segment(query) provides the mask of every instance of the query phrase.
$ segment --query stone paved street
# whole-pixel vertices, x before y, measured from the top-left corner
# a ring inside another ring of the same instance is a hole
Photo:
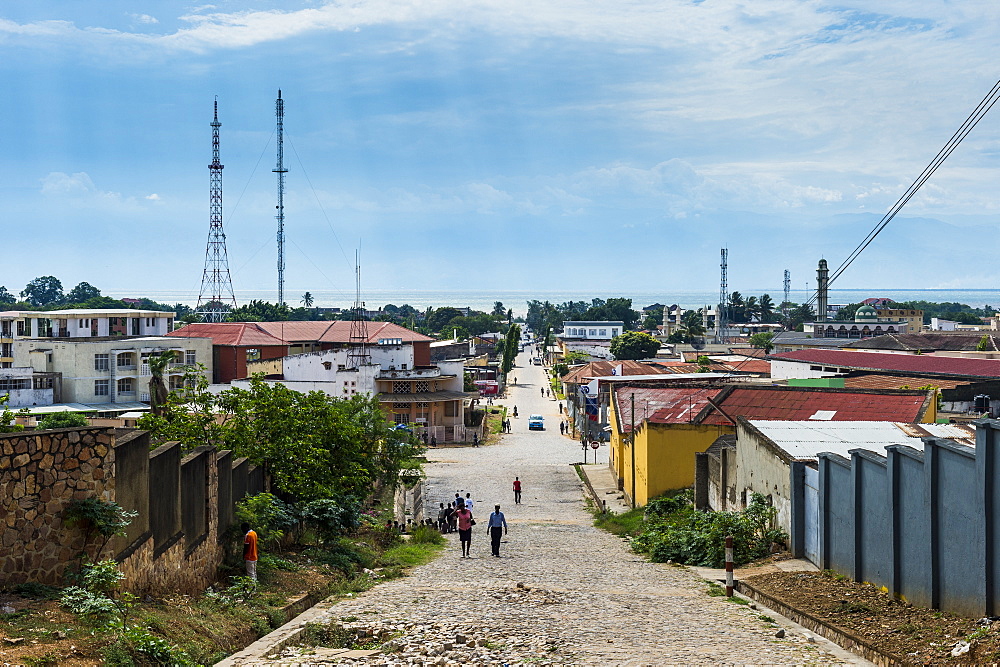
[[[412,650],[353,659],[315,656],[285,657],[280,663],[408,664],[561,664],[613,665],[718,664],[844,664],[800,630],[789,630],[784,639],[775,639],[775,627],[764,622],[757,611],[706,594],[706,584],[686,568],[649,563],[632,553],[620,539],[595,528],[582,500],[581,483],[570,463],[581,459],[579,444],[559,435],[557,402],[539,396],[545,380],[541,366],[530,366],[525,352],[513,373],[519,382],[506,403],[517,406],[520,417],[513,420],[513,431],[497,446],[429,451],[427,497],[429,509],[461,492],[472,492],[478,524],[474,530],[472,559],[461,559],[456,535],[450,535],[445,555],[401,579],[382,584],[356,599],[335,604],[328,613],[332,620],[350,618],[392,626],[403,634],[394,642]],[[486,518],[495,503],[500,503],[511,528],[499,559],[491,557],[485,529]],[[528,432],[526,418],[535,411],[545,416],[547,431]],[[523,481],[523,504],[514,506],[511,483],[516,475]],[[451,645],[455,634],[467,635],[459,645],[441,648],[444,636]],[[427,656],[406,659],[421,644]]]

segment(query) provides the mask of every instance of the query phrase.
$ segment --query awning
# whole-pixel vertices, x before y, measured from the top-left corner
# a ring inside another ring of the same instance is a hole
[[[438,392],[428,392],[408,394],[396,394],[380,393],[378,396],[380,402],[396,402],[427,403],[478,398],[478,393],[472,393],[452,391],[440,391]]]

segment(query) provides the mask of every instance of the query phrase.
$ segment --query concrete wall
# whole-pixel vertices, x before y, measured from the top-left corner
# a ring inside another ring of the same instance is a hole
[[[937,608],[976,618],[1000,612],[1000,518],[995,510],[1000,506],[1000,483],[996,460],[1000,445],[1000,422],[993,420],[977,421],[977,441],[975,449],[944,440],[924,438],[922,452],[903,445],[889,446],[884,457],[865,450],[852,450],[850,460],[826,452],[819,457],[820,536],[820,566],[881,586],[895,595],[919,605]]]
[[[792,493],[789,466],[791,459],[781,450],[773,446],[752,427],[741,424],[737,428],[737,437],[735,475],[728,476],[726,494],[729,498],[733,498],[735,502],[729,509],[744,509],[749,501],[752,493],[758,493],[770,499],[771,505],[777,509],[776,525],[791,536],[792,530]]]
[[[669,490],[693,486],[695,479],[695,454],[704,451],[723,433],[732,432],[732,428],[725,426],[690,424],[651,424],[647,422],[636,426],[635,445],[635,471],[636,479],[634,504],[641,505]],[[626,449],[622,462],[625,472],[623,476],[628,482],[625,489],[627,495],[631,495],[631,455]]]

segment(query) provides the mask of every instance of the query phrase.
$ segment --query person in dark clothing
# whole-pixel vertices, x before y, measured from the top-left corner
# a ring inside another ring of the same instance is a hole
[[[487,531],[491,537],[491,549],[493,557],[500,557],[500,547],[501,537],[506,534],[508,530],[504,515],[500,510],[499,504],[495,506],[495,511],[489,515],[487,523]]]

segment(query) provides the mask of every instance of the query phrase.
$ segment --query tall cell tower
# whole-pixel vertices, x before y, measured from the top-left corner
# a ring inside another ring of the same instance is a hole
[[[223,223],[222,186],[222,173],[224,166],[220,161],[220,131],[221,123],[218,119],[218,104],[216,99],[214,103],[214,117],[212,123],[212,162],[208,167],[210,171],[210,224],[203,275],[196,311],[201,314],[205,322],[221,322],[230,308],[236,308],[236,303],[231,282]]]
[[[716,338],[718,343],[725,343],[729,341],[726,333],[728,326],[728,302],[729,298],[727,280],[728,248],[721,248],[721,268],[720,297],[718,309],[716,316],[716,326],[717,334]]]
[[[784,272],[784,280],[783,284],[784,294],[784,298],[781,309],[783,316],[787,319],[788,315],[791,283],[790,276],[790,272],[787,268]]]
[[[284,185],[284,179],[287,172],[283,164],[283,124],[284,108],[280,88],[276,102],[276,129],[277,161],[276,168],[272,171],[277,174],[277,192],[278,202],[276,208],[278,213],[276,217],[278,222],[277,237],[278,304],[285,304],[284,291],[284,271],[285,267],[284,248],[284,212],[283,207]]]
[[[356,253],[356,299],[353,309],[350,335],[349,340],[350,344],[346,366],[351,370],[370,363],[370,355],[368,349],[368,330],[365,318],[365,305],[361,298],[361,276],[359,259]]]

